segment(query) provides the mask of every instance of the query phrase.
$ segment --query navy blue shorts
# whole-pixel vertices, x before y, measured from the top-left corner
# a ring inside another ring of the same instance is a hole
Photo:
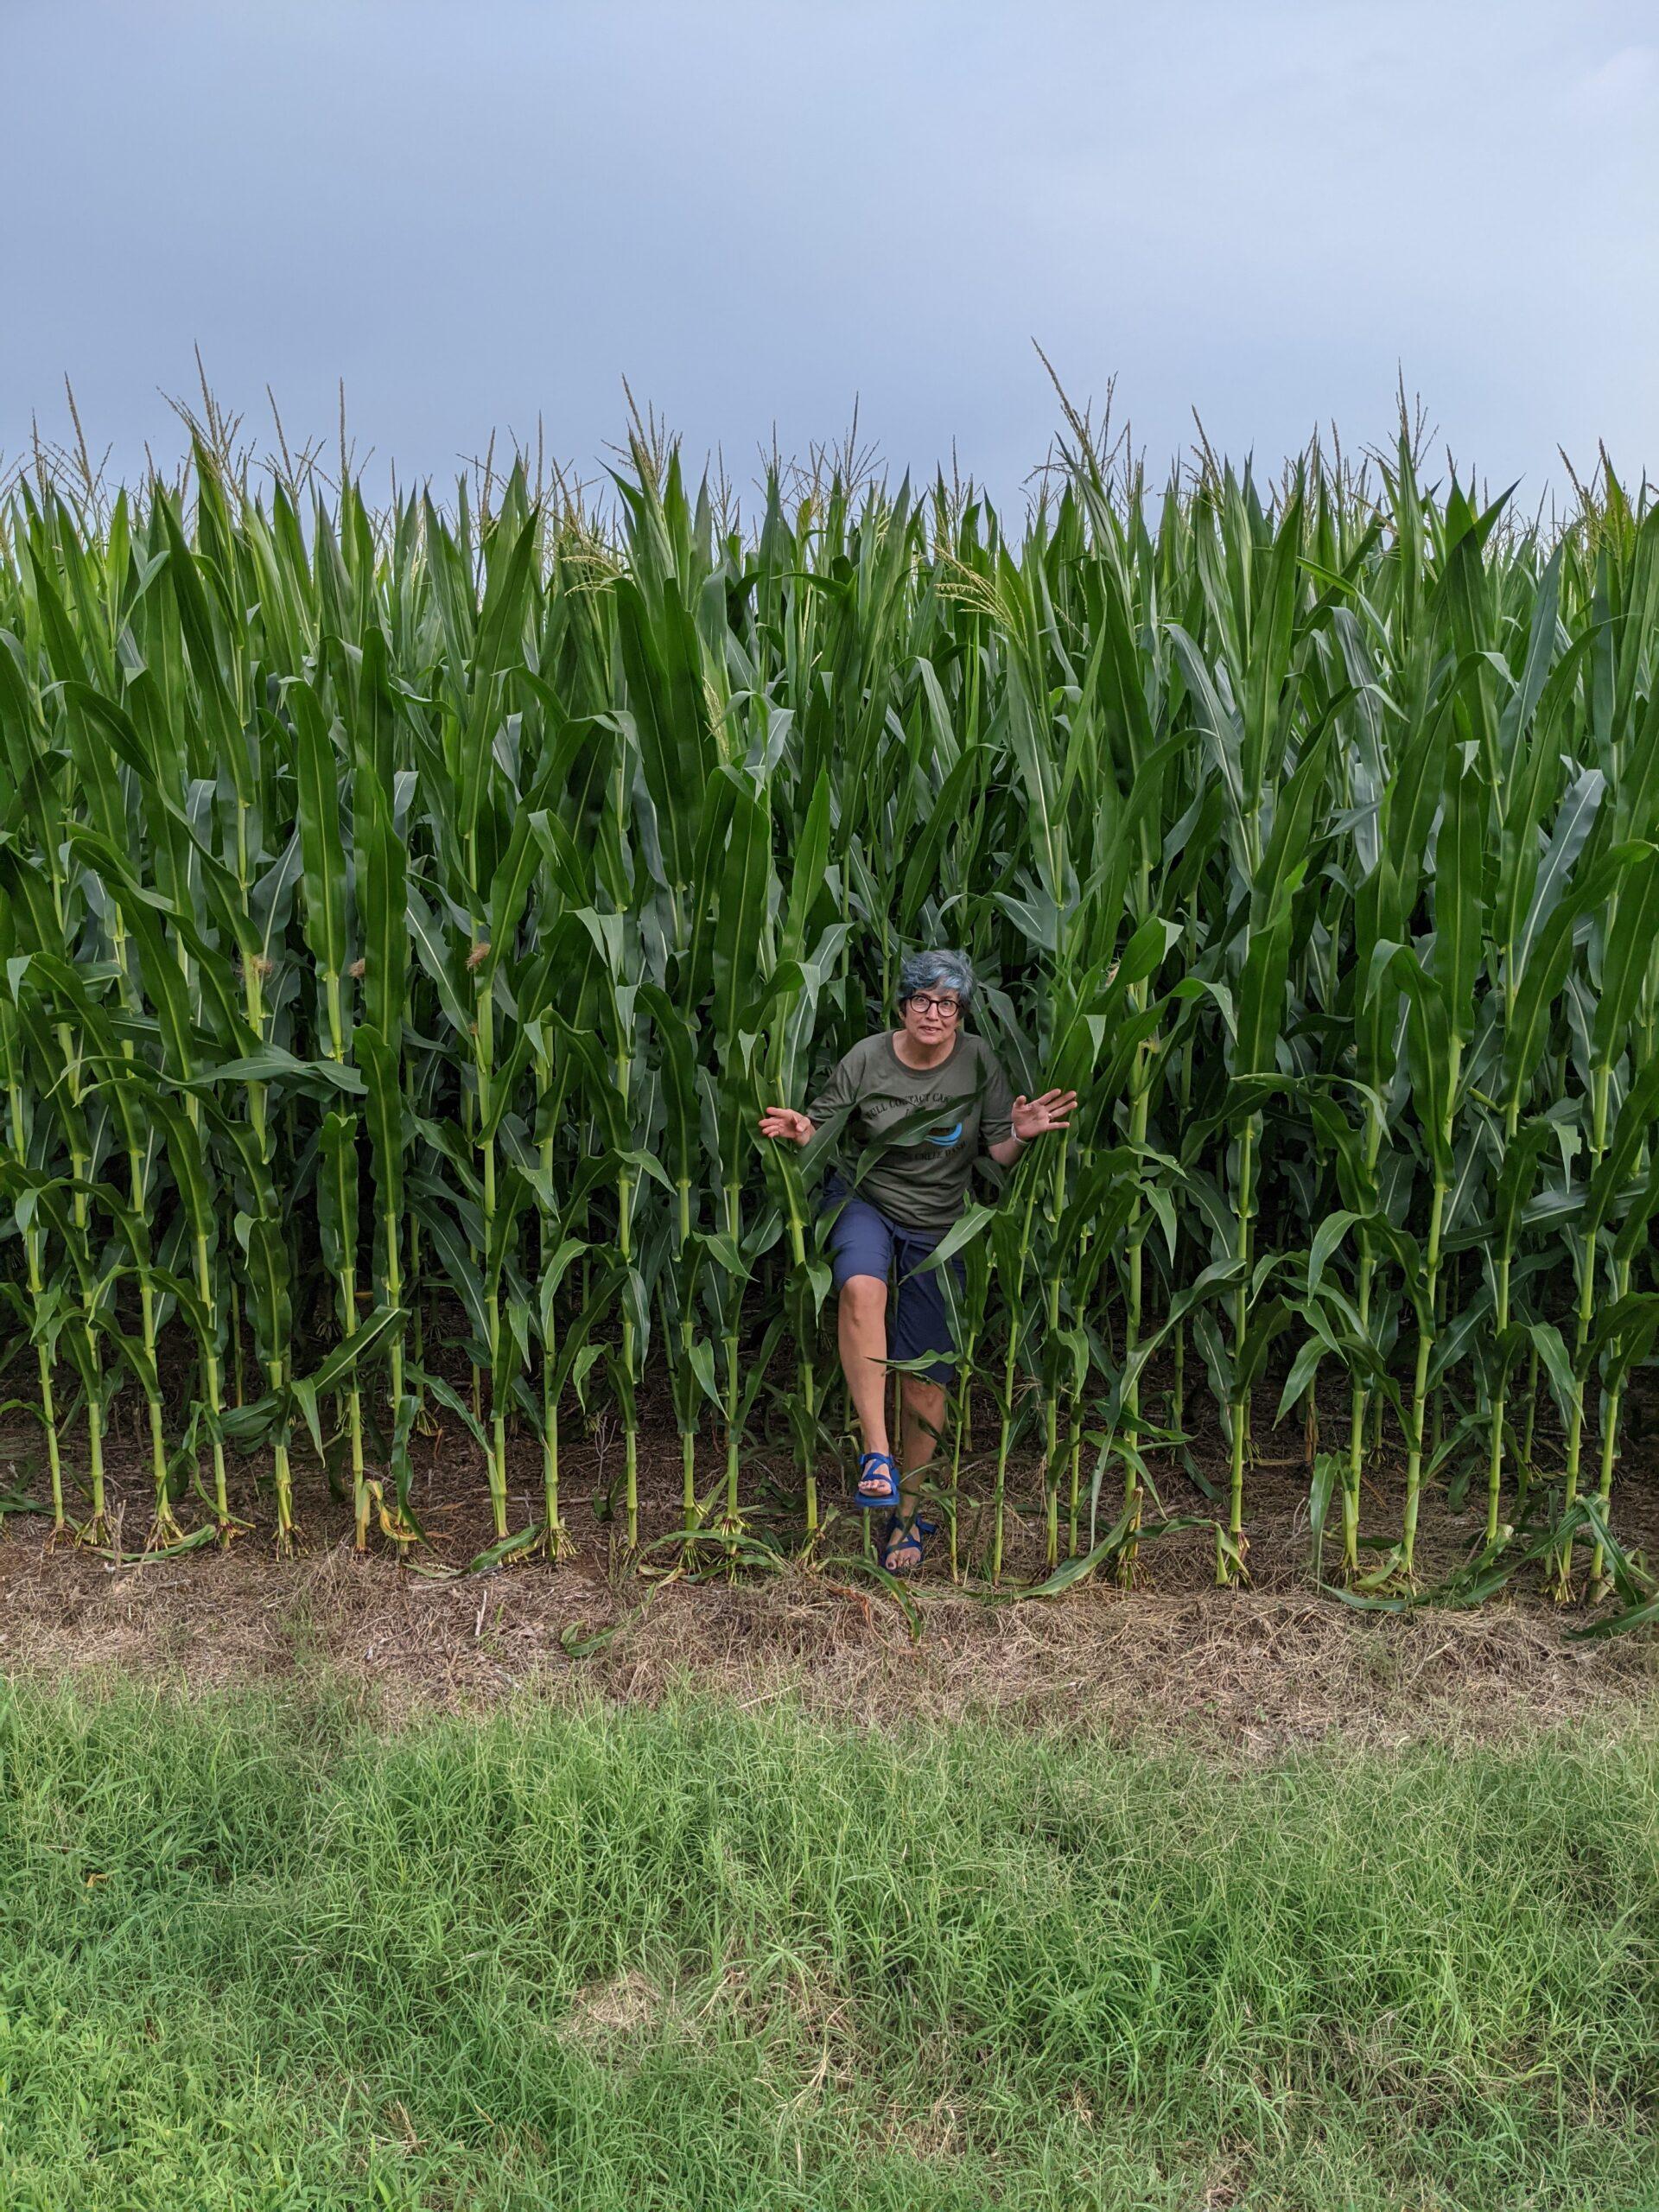
[[[825,1185],[824,1207],[841,1206],[829,1230],[834,1283],[838,1290],[853,1275],[869,1275],[887,1281],[897,1272],[897,1294],[889,1318],[888,1357],[905,1361],[956,1351],[941,1268],[917,1274],[946,1231],[916,1230],[898,1223],[848,1188],[837,1176]],[[954,1365],[941,1358],[925,1371],[926,1379],[947,1387],[957,1378]],[[965,1266],[960,1257],[946,1262],[959,1286],[965,1281]]]

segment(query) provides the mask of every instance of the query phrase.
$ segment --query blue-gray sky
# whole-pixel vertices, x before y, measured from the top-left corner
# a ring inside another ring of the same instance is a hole
[[[1057,416],[1033,337],[1077,397],[1099,399],[1115,373],[1117,410],[1158,463],[1189,443],[1195,405],[1216,444],[1272,462],[1332,417],[1351,445],[1388,435],[1400,372],[1460,459],[1534,494],[1602,440],[1630,475],[1659,459],[1659,7],[1615,0],[0,0],[0,197],[8,278],[0,334],[0,457],[67,431],[66,372],[92,442],[127,470],[180,445],[162,392],[190,390],[198,344],[218,395],[268,439],[267,383],[293,435],[332,430],[341,376],[353,435],[407,475],[447,475],[498,428],[591,468],[624,424],[621,381],[741,480],[772,434],[786,452],[839,435],[853,409],[889,463],[927,467],[951,453],[1006,498],[1044,454]]]

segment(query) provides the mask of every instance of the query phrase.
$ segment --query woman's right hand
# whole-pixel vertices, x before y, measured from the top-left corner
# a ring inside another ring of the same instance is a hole
[[[759,1119],[759,1133],[765,1137],[786,1140],[804,1146],[815,1133],[815,1125],[805,1113],[783,1106],[774,1106],[765,1110]]]

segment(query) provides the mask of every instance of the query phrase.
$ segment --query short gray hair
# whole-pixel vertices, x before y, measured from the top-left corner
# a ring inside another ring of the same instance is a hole
[[[964,1010],[971,1002],[976,987],[971,967],[964,956],[952,950],[918,951],[906,956],[901,963],[898,996],[900,1005],[919,991],[953,990]]]

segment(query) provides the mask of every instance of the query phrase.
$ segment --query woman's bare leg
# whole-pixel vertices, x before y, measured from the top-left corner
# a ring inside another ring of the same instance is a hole
[[[902,1491],[900,1516],[906,1521],[913,1516],[918,1505],[920,1474],[932,1459],[944,1430],[946,1408],[946,1388],[918,1376],[906,1374],[901,1378],[902,1427],[901,1432]]]
[[[866,1452],[887,1453],[890,1448],[887,1414],[887,1285],[882,1279],[869,1275],[852,1275],[842,1284],[838,1302],[838,1340],[841,1362]]]

